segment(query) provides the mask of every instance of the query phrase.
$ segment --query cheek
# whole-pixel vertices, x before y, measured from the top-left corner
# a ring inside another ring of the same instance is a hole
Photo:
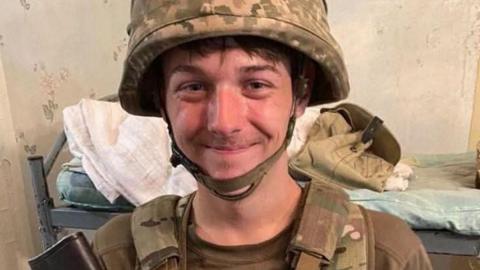
[[[203,109],[199,106],[181,106],[181,104],[175,104],[167,108],[169,115],[175,139],[177,143],[181,144],[185,141],[189,141],[196,136],[201,128],[204,116]]]
[[[273,100],[267,104],[262,103],[260,104],[256,104],[254,103],[249,106],[250,117],[251,123],[269,137],[278,140],[282,140],[286,133],[288,126],[288,122],[290,115],[291,105],[288,101],[288,99],[280,99],[275,101]]]

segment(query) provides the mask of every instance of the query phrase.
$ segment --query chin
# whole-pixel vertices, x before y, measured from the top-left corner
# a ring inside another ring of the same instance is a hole
[[[234,171],[228,170],[230,171],[216,171],[208,174],[212,177],[216,179],[221,180],[227,181],[230,179],[244,175],[248,171],[240,171],[236,170]]]
[[[238,167],[232,164],[226,164],[224,163],[220,166],[209,166],[207,173],[212,177],[216,179],[222,180],[226,180],[241,176],[245,174],[255,167],[256,166],[250,165],[252,166],[242,166]]]

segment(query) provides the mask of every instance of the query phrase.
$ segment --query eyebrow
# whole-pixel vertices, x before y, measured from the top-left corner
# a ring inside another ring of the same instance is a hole
[[[279,75],[280,75],[280,73],[274,66],[270,65],[266,64],[268,65],[253,65],[240,68],[240,71],[246,73],[250,73],[262,71],[271,71]]]
[[[245,66],[240,68],[240,72],[245,73],[250,73],[264,71],[271,71],[279,75],[280,75],[280,72],[274,66],[266,64],[267,65],[255,65]],[[180,73],[182,72],[195,74],[204,76],[205,74],[201,69],[195,66],[189,65],[179,65],[172,69],[172,70],[169,75],[171,76],[176,73]]]
[[[199,68],[191,65],[179,65],[172,69],[172,70],[169,75],[171,76],[176,73],[181,73],[181,72],[197,74],[198,75],[205,75],[203,71]]]

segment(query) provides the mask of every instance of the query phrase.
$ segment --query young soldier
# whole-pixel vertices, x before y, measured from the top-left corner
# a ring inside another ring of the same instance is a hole
[[[326,7],[322,1],[238,0],[197,1],[191,0],[137,0],[132,2],[132,21],[129,27],[130,44],[119,94],[122,106],[132,114],[163,117],[168,124],[173,146],[172,162],[186,167],[199,183],[197,192],[184,198],[163,196],[136,209],[133,214],[115,218],[97,232],[93,247],[105,269],[431,269],[428,258],[420,242],[403,222],[389,215],[368,211],[349,203],[344,193],[326,185],[319,179],[313,179],[302,189],[289,173],[286,150],[296,118],[301,115],[307,105],[316,105],[340,100],[346,97],[349,90],[346,72],[339,48],[330,34],[326,20]]]

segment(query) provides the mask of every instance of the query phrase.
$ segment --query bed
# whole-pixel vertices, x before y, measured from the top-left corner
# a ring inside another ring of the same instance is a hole
[[[66,143],[66,136],[63,130],[58,136],[46,157],[40,156],[34,156],[28,157],[28,161],[34,194],[40,234],[42,242],[43,249],[46,249],[57,242],[57,236],[63,228],[94,230],[98,228],[115,216],[125,212],[131,211],[132,207],[117,208],[101,207],[98,208],[92,207],[83,208],[78,206],[65,205],[59,206],[55,205],[53,199],[49,193],[46,179],[52,172],[52,168],[60,152]],[[427,226],[417,228],[413,228],[415,232],[423,242],[427,250],[431,254],[443,254],[474,257],[480,258],[480,232],[463,233],[459,231],[456,232],[449,227],[434,226],[430,228]],[[350,196],[359,203],[367,201],[366,205],[371,201],[368,196],[372,194],[356,194],[351,193]],[[480,212],[472,212],[472,216],[476,222],[480,222]],[[115,97],[111,96],[103,99],[105,100],[114,101]],[[381,211],[388,212],[390,211],[380,208],[375,209]],[[454,156],[452,160],[458,160],[458,156]],[[448,166],[448,160],[444,161]],[[428,173],[424,176],[428,178]],[[456,192],[462,192],[460,189]]]
[[[433,155],[417,154],[406,155],[401,162],[409,164],[415,172],[415,178],[409,182],[409,188],[405,191],[391,191],[381,193],[363,189],[347,191],[352,201],[370,209],[395,215],[401,218],[409,224],[423,242],[429,253],[457,255],[462,256],[473,256],[478,257],[480,253],[480,189],[475,188],[476,152],[464,152],[466,153]]]

